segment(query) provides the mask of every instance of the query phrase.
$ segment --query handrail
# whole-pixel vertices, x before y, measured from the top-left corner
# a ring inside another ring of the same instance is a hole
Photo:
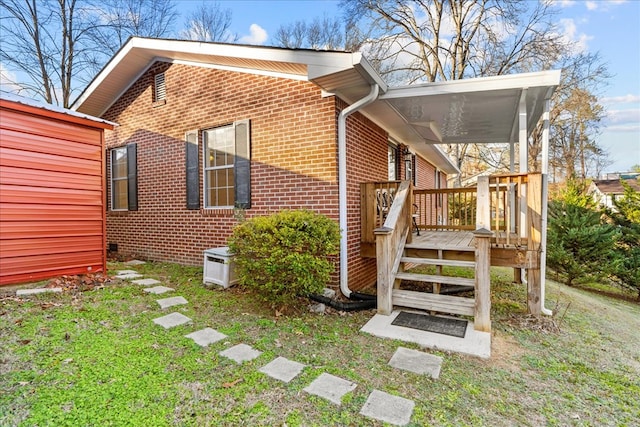
[[[395,277],[399,267],[405,243],[410,233],[412,221],[412,184],[408,181],[402,181],[399,186],[387,216],[382,227],[376,228],[374,232],[376,236],[377,281],[378,287],[377,293],[378,307],[378,312],[384,314],[390,314],[392,309],[392,291],[394,287]]]

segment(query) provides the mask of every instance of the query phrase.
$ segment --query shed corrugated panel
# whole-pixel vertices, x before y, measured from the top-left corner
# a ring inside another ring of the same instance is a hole
[[[56,188],[87,190],[99,192],[102,191],[103,180],[100,176],[82,175],[75,173],[55,172],[39,170],[0,166],[0,182],[4,185],[15,185],[19,186],[27,183],[33,187],[49,187],[52,182],[56,183]]]
[[[49,221],[67,220],[70,221],[82,221],[86,220],[101,221],[103,215],[102,206],[95,206],[91,209],[87,206],[60,205],[50,204],[40,204],[0,203],[0,222],[7,221],[38,221],[46,216]]]
[[[2,108],[0,124],[0,285],[38,280],[65,274],[77,274],[100,271],[105,268],[104,157],[102,130],[46,117]]]

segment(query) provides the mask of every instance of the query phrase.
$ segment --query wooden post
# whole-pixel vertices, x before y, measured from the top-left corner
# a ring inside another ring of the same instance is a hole
[[[478,177],[477,188],[477,202],[476,225],[476,229],[484,229],[490,232],[491,228],[491,220],[490,213],[491,209],[490,204],[490,197],[489,176]]]
[[[542,311],[542,292],[540,268],[542,217],[542,175],[538,173],[534,174],[530,174],[528,178],[527,195],[527,212],[528,250],[536,256],[535,268],[527,269],[527,304],[529,313],[535,315],[540,315]]]
[[[475,272],[475,302],[474,329],[479,331],[490,332],[491,328],[490,311],[491,306],[490,289],[490,246],[493,233],[484,228],[474,231],[475,243],[475,257],[476,261]]]
[[[377,312],[386,315],[390,315],[392,311],[392,293],[393,287],[392,272],[393,264],[390,255],[392,253],[391,242],[392,244],[391,234],[392,230],[383,227],[375,230],[376,236],[377,279]]]

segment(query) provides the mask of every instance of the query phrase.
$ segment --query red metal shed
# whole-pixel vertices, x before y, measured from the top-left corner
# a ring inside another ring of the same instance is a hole
[[[69,110],[1,92],[0,97],[0,285],[45,279],[59,275],[106,271],[106,266],[104,129],[113,129],[113,123]]]

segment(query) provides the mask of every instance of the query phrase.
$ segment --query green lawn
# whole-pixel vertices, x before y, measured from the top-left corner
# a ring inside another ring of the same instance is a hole
[[[151,263],[133,268],[172,287],[190,304],[163,312],[155,301],[159,296],[145,294],[140,286],[119,282],[89,291],[19,298],[0,288],[0,426],[54,426],[273,425],[377,425],[357,414],[374,388],[416,401],[411,425],[491,426],[532,425],[634,425],[640,417],[640,305],[554,284],[548,286],[547,305],[558,313],[553,317],[537,320],[525,315],[525,287],[508,283],[512,271],[493,269],[493,344],[491,361],[434,351],[445,359],[438,381],[389,367],[387,363],[399,345],[411,348],[416,346],[368,336],[358,331],[374,312],[312,314],[304,310],[277,318],[252,295],[241,290],[208,290],[201,285],[201,269]],[[337,406],[302,390],[323,371],[354,381],[359,386]],[[256,371],[279,355],[308,365],[302,374],[286,385]],[[264,352],[259,358],[240,366],[218,354],[221,350],[243,342]],[[203,349],[183,335],[208,326],[228,335],[227,339]],[[193,324],[165,330],[151,320],[171,311],[178,311],[193,319]],[[129,268],[119,264],[111,264],[112,270]]]

